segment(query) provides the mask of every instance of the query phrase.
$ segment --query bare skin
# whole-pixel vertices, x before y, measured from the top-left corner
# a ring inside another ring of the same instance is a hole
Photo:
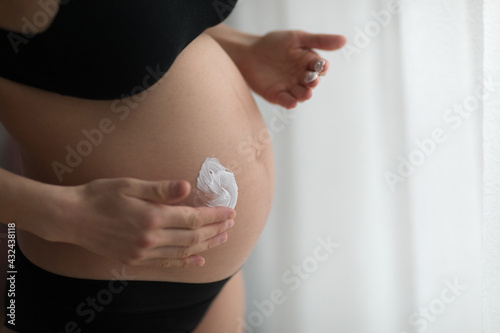
[[[21,146],[25,179],[0,170],[1,222],[16,220],[18,229],[18,242],[26,256],[39,267],[64,276],[94,279],[113,279],[112,270],[125,271],[136,280],[191,282],[203,283],[221,280],[236,273],[246,260],[264,227],[271,205],[274,188],[274,164],[271,144],[265,133],[265,124],[246,84],[270,101],[290,109],[310,97],[319,80],[306,84],[302,80],[320,58],[311,48],[338,49],[345,43],[342,38],[323,35],[311,35],[300,32],[280,32],[261,37],[239,34],[221,25],[200,35],[181,53],[162,80],[142,94],[125,100],[93,101],[63,96],[0,78],[0,121]],[[199,169],[205,158],[215,156],[222,164],[234,172],[239,189],[236,211],[226,208],[197,207],[194,189]],[[241,274],[236,274],[224,288],[198,328],[199,332],[215,332],[218,323],[224,322],[236,330],[236,317],[244,314]],[[81,142],[88,139],[82,131],[102,130],[102,141],[69,172],[54,170],[54,162],[65,164],[68,146],[76,149]],[[0,1],[0,27],[20,31],[19,21],[11,18],[31,15],[36,8],[31,1]],[[175,187],[170,179],[184,180]]]

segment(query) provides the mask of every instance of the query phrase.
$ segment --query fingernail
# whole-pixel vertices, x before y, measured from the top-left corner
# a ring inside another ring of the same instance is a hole
[[[227,223],[227,229],[228,229],[234,226],[234,220],[228,220]]]
[[[192,259],[192,264],[196,267],[200,267],[204,265],[205,261],[202,257],[198,257],[200,258],[197,258],[193,260]]]
[[[227,241],[228,237],[227,233],[223,232],[225,233],[220,234],[218,238],[219,238],[219,243],[223,243]]]
[[[310,83],[317,79],[318,75],[318,73],[314,72],[310,72],[306,74],[305,81],[306,83]]]
[[[326,63],[326,61],[324,60],[320,60],[315,64],[314,69],[315,67],[315,72],[320,73],[322,72]]]
[[[227,219],[234,219],[236,216],[236,212],[237,211],[233,210],[227,215]]]

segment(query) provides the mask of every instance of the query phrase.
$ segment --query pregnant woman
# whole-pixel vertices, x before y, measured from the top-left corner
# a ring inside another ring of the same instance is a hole
[[[312,97],[312,89],[319,83],[318,76],[326,73],[329,64],[311,49],[337,50],[346,42],[342,36],[309,34],[301,31],[283,31],[257,36],[240,33],[220,24],[234,8],[234,0],[0,0],[0,120],[19,145],[23,162],[23,178],[0,169],[0,220],[17,233],[17,242],[10,240],[15,293],[5,292],[5,332],[235,332],[243,312],[243,288],[240,270],[264,227],[272,203],[274,176],[273,155],[270,140],[265,140],[265,124],[247,86],[271,102],[289,108]]]

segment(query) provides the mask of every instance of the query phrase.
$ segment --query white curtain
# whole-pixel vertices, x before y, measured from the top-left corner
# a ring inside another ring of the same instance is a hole
[[[276,157],[276,195],[268,225],[244,269],[247,289],[247,315],[239,320],[246,332],[329,333],[458,333],[500,333],[500,1],[496,0],[327,0],[240,0],[228,23],[244,31],[261,34],[275,29],[300,29],[312,32],[344,34],[349,42],[343,51],[319,53],[331,62],[331,69],[315,90],[313,99],[289,112],[257,98],[271,134]]]

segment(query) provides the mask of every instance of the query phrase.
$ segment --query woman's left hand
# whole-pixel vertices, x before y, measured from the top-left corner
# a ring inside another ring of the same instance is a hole
[[[275,31],[261,37],[251,45],[243,61],[238,64],[241,71],[247,82],[254,91],[271,103],[278,104],[288,109],[296,107],[297,103],[310,99],[312,95],[312,89],[319,84],[319,76],[325,75],[329,67],[329,63],[312,50],[317,49],[333,51],[341,48],[346,42],[345,37],[340,35],[312,34],[301,31]]]

